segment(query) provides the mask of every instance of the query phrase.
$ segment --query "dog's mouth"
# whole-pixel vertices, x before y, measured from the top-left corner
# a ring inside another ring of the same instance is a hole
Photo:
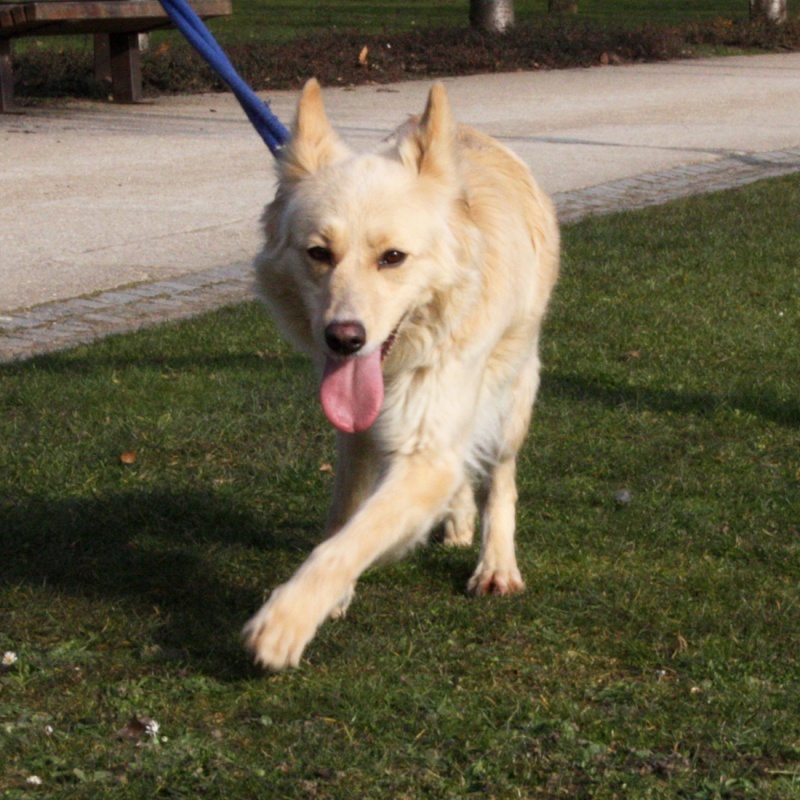
[[[336,428],[346,433],[357,433],[368,429],[376,420],[383,404],[384,392],[382,365],[391,352],[399,332],[402,319],[380,346],[366,355],[358,354],[344,358],[327,356],[320,390],[321,404],[328,419]]]
[[[385,361],[392,349],[396,340],[402,321],[402,319],[381,346],[380,350],[381,356],[381,362]]]

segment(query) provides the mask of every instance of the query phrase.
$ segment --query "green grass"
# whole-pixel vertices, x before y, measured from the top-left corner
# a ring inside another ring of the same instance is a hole
[[[800,231],[796,223],[800,176],[654,209],[583,222],[566,228],[564,267],[544,339],[545,373],[535,421],[520,467],[519,556],[529,589],[520,597],[473,600],[462,591],[477,556],[430,545],[397,564],[367,573],[346,621],[322,627],[299,671],[263,676],[250,667],[236,634],[268,589],[287,577],[319,539],[330,483],[331,435],[317,407],[307,365],[282,345],[262,310],[250,304],[0,369],[0,652],[14,651],[19,661],[0,672],[0,796],[6,798],[562,798],[800,798],[800,684],[797,679],[800,571]],[[115,735],[136,715],[157,719],[161,732],[132,741]],[[614,501],[623,488],[632,501]]]
[[[602,63],[631,63],[702,56],[791,51],[800,48],[800,0],[789,0],[789,20],[783,27],[748,22],[745,0],[717,0],[711,3],[616,0],[581,0],[577,17],[564,19],[547,14],[545,0],[518,0],[516,6],[517,25],[504,35],[494,35],[468,28],[468,3],[403,2],[398,4],[324,0],[314,5],[292,2],[267,6],[260,0],[235,0],[233,17],[210,21],[210,26],[246,83],[257,90],[298,89],[311,74],[327,85],[358,85],[478,73],[596,66]],[[43,37],[15,40],[15,90],[18,97],[108,97],[110,86],[95,79],[91,50],[91,37]],[[175,30],[155,31],[142,62],[143,89],[148,96],[224,91],[226,87]],[[360,65],[357,54],[368,48],[368,68]]]
[[[356,29],[365,33],[397,32],[422,27],[466,27],[468,23],[468,0],[447,0],[443,3],[426,0],[401,0],[397,2],[368,2],[364,0],[320,0],[314,3],[292,0],[276,3],[266,3],[262,0],[234,0],[232,17],[209,21],[209,27],[222,41],[261,40],[268,42],[280,42],[320,31]],[[579,0],[579,13],[577,19],[600,24],[612,23],[636,26],[644,24],[681,24],[717,18],[747,19],[749,6],[746,0],[672,0],[668,3],[657,0]],[[547,17],[547,0],[515,0],[515,18],[520,24]],[[165,39],[174,41],[179,35],[174,32],[154,34],[155,45]],[[800,0],[787,0],[790,15],[800,14]],[[38,42],[47,46],[58,46],[65,39],[44,37]],[[73,45],[82,42],[90,48],[91,37],[72,38]],[[22,51],[31,46],[30,40],[20,40],[18,46]]]
[[[231,20],[214,22],[219,35],[280,41],[321,30],[356,29],[371,33],[408,30],[417,27],[464,27],[468,25],[468,0],[449,0],[435,3],[424,0],[406,0],[402,2],[365,2],[361,0],[325,0],[312,4],[304,2],[286,2],[265,4],[262,0],[234,0],[234,14]],[[674,0],[667,2],[652,0],[579,0],[579,18],[589,22],[639,25],[647,23],[660,24],[680,24],[719,17],[735,19],[747,17],[749,7],[746,0],[713,0],[707,3],[696,0]],[[515,0],[515,17],[520,24],[547,16],[547,0]],[[790,14],[800,12],[800,0],[788,0]]]

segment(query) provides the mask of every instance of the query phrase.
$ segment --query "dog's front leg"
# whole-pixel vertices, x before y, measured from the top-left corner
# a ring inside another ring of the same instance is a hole
[[[291,579],[273,592],[269,600],[244,628],[244,635],[257,663],[267,668],[278,669],[298,665],[304,649],[319,627],[346,594],[363,571],[380,558],[409,546],[432,525],[443,510],[462,477],[460,462],[427,453],[418,453],[395,460],[370,497],[340,531],[318,546]]]

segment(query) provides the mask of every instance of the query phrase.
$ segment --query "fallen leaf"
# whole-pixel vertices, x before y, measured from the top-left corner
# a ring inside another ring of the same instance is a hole
[[[138,741],[147,736],[155,737],[159,729],[158,723],[150,717],[143,716],[141,717],[132,717],[130,721],[122,728],[115,732],[115,736],[119,738]]]
[[[115,736],[119,738],[134,740],[139,739],[145,735],[147,728],[146,718],[141,718],[133,717],[124,727],[115,732]]]
[[[135,463],[137,457],[135,451],[129,451],[121,454],[120,459],[121,463],[129,465]]]
[[[368,66],[368,46],[365,45],[360,52],[358,59],[359,65],[364,66]]]

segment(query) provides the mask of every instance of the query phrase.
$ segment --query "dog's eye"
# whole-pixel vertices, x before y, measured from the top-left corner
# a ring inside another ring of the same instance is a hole
[[[407,259],[407,254],[398,250],[388,250],[383,253],[379,260],[379,266],[384,267],[400,266]]]
[[[312,246],[306,250],[308,257],[318,263],[331,265],[333,261],[333,256],[331,251],[327,248],[320,246]]]

